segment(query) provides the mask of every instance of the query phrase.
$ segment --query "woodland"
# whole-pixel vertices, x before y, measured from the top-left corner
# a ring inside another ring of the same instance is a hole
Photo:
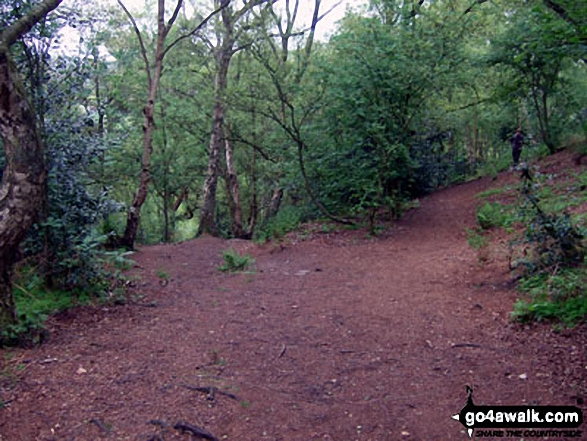
[[[76,301],[111,294],[120,288],[120,273],[131,251],[140,245],[177,242],[204,236],[263,241],[278,239],[305,221],[327,220],[350,229],[361,227],[375,235],[417,204],[417,198],[444,187],[507,169],[512,163],[510,139],[519,126],[525,135],[523,161],[550,155],[562,149],[574,149],[578,155],[587,153],[587,2],[572,0],[376,0],[348,11],[327,38],[318,33],[332,9],[320,0],[166,0],[147,1],[139,12],[124,1],[5,0],[0,4],[0,119],[2,183],[0,189],[0,328],[5,342],[21,331],[39,326],[39,316],[17,310],[15,292],[51,291],[57,300],[75,296]],[[584,256],[581,227],[562,222],[545,232],[562,247],[555,264],[580,264]],[[302,10],[312,20],[302,21]]]

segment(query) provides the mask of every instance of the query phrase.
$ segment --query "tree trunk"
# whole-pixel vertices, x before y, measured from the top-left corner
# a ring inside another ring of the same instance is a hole
[[[140,223],[141,209],[147,197],[149,185],[151,178],[150,170],[151,166],[152,145],[153,133],[155,128],[154,117],[155,105],[158,87],[162,72],[164,53],[164,46],[165,38],[175,18],[172,17],[166,27],[164,18],[165,10],[165,0],[158,0],[158,29],[153,71],[151,71],[146,52],[136,24],[126,9],[125,10],[132,22],[141,44],[142,55],[145,61],[145,67],[148,79],[148,98],[143,110],[144,119],[143,126],[143,150],[139,180],[139,185],[127,214],[127,221],[124,234],[120,242],[123,247],[133,249]]]
[[[251,169],[251,195],[249,224],[248,236],[252,237],[254,234],[256,226],[258,213],[257,190],[256,160],[256,152],[253,148],[252,154]]]
[[[283,197],[283,189],[280,187],[276,187],[273,191],[268,210],[265,219],[266,221],[273,217],[278,213]]]
[[[200,209],[199,225],[197,235],[209,234],[213,236],[219,235],[215,220],[216,202],[216,195],[219,167],[220,169],[220,155],[223,147],[224,137],[225,95],[227,87],[227,80],[229,64],[232,57],[232,48],[233,42],[225,40],[221,48],[218,49],[217,60],[217,69],[215,83],[215,102],[213,112],[213,125],[209,150],[209,159],[207,173],[202,192],[202,203]]]
[[[10,53],[10,46],[52,10],[58,6],[61,0],[46,0],[30,10],[26,15],[3,30],[0,34],[0,135],[5,150],[6,165],[2,178],[0,189],[0,331],[16,322],[16,313],[11,280],[15,252],[42,208],[45,195],[46,175],[43,144],[38,131],[36,116],[27,99],[24,87]]]
[[[143,130],[144,134],[143,143],[143,152],[141,164],[141,170],[139,178],[139,186],[127,214],[127,221],[125,231],[121,241],[121,245],[130,249],[134,248],[136,237],[140,223],[141,209],[145,201],[148,194],[148,189],[151,178],[150,172],[152,148],[152,138],[155,124],[153,116],[154,110],[154,96],[156,92],[156,85],[151,87],[151,91],[150,96],[153,96],[144,108],[144,121]]]
[[[225,179],[227,190],[227,198],[229,202],[229,206],[231,218],[231,228],[233,236],[237,238],[244,238],[246,235],[243,228],[242,213],[242,209],[240,197],[240,190],[237,176],[233,161],[233,152],[231,144],[228,137],[225,142],[225,148],[226,170]]]
[[[45,194],[46,174],[44,160],[44,148],[36,126],[36,117],[25,96],[23,87],[7,49],[0,49],[0,129],[6,156],[6,164],[0,189],[0,329],[4,329],[7,325],[15,323],[16,317],[11,280],[13,262],[15,253],[30,227],[42,210]]]

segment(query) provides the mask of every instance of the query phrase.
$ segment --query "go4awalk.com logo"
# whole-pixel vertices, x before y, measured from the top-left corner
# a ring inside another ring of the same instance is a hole
[[[577,429],[583,422],[582,410],[574,406],[478,406],[473,403],[472,389],[467,385],[468,398],[465,406],[458,414],[451,416],[465,427],[470,438],[474,432],[477,438],[489,437],[493,438],[498,437],[547,438],[582,438],[582,431]]]

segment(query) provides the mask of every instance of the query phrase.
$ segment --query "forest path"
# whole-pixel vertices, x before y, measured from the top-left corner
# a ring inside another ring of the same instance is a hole
[[[55,322],[51,342],[35,349],[5,352],[3,368],[14,380],[4,401],[14,400],[0,412],[0,440],[191,440],[171,427],[180,420],[206,429],[219,439],[242,441],[273,440],[466,440],[462,425],[451,419],[466,403],[465,384],[474,386],[476,404],[577,404],[585,391],[585,331],[554,334],[546,326],[527,328],[510,324],[509,315],[516,294],[506,285],[509,275],[502,260],[480,264],[476,252],[467,245],[465,228],[475,227],[475,195],[493,184],[485,179],[443,190],[423,199],[420,208],[409,213],[384,236],[373,240],[360,231],[314,233],[303,240],[293,240],[282,246],[260,246],[242,241],[225,241],[207,238],[174,245],[146,246],[137,255],[136,303],[121,308],[82,309],[65,314]],[[221,252],[231,246],[256,256],[256,272],[248,274],[220,274]]]

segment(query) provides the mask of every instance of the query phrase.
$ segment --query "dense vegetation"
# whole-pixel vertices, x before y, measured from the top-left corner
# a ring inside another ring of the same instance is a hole
[[[14,263],[21,294],[37,288],[110,297],[117,284],[111,269],[125,259],[103,250],[158,242],[180,241],[204,234],[265,240],[285,233],[304,220],[323,217],[349,224],[365,224],[374,233],[378,224],[398,217],[413,198],[443,186],[511,165],[510,137],[518,126],[526,135],[523,159],[569,147],[585,149],[587,133],[587,4],[570,0],[447,0],[425,1],[374,0],[361,11],[348,12],[328,42],[317,37],[328,9],[318,0],[306,3],[256,0],[245,2],[151,2],[138,12],[119,1],[117,6],[72,1],[59,6],[60,0],[12,0],[0,6],[0,132],[4,149],[0,160],[5,171],[0,192],[0,211],[13,221],[0,221],[1,275],[0,329],[18,328],[11,288]],[[39,183],[36,192],[16,215],[11,211],[20,168],[28,161],[36,167],[27,179]],[[26,99],[34,111],[17,118],[10,114],[16,101]],[[13,139],[15,124],[35,137]],[[310,21],[301,22],[301,9],[313,11]],[[39,147],[27,151],[25,143]]]

